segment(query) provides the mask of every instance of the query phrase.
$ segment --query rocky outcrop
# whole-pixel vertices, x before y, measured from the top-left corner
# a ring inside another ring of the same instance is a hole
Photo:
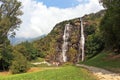
[[[78,60],[79,58],[81,61],[81,51],[79,49],[81,33],[81,25],[80,27],[81,23],[80,18],[76,18],[71,20],[61,22],[55,25],[55,26],[51,32],[45,37],[36,42],[37,48],[39,49],[40,53],[44,53],[45,56],[47,61],[52,62],[50,61],[63,62],[60,60],[63,60],[63,56],[62,53],[64,52],[63,49],[63,43],[65,42],[65,38],[64,40],[63,36],[65,32],[65,25],[68,24],[69,24],[70,28],[69,26],[69,38],[67,40],[67,48],[69,49],[66,49],[64,57],[65,55],[67,60],[67,62],[71,62],[76,63]],[[100,14],[104,12],[99,12],[95,14],[86,15],[82,17],[83,21],[84,30],[85,36],[85,41],[87,38],[87,36],[93,33],[95,33],[95,30],[98,30],[93,28],[91,29],[90,27],[92,26],[97,27],[99,24],[100,20],[103,15],[104,14]],[[79,53],[79,57],[78,59],[78,55]],[[86,46],[85,49],[86,51]]]

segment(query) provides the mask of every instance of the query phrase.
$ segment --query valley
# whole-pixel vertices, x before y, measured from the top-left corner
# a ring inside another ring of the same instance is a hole
[[[84,2],[83,0],[77,1],[78,5],[67,8],[60,8],[53,6],[48,7],[48,5],[43,3],[38,0],[26,0],[26,2],[23,0],[0,0],[0,80],[120,80],[120,6],[119,8],[120,0],[98,0],[98,2],[95,0],[88,0],[88,2]],[[83,10],[83,6],[88,8],[84,9]],[[96,8],[100,9],[97,12]],[[33,12],[29,11],[32,9]],[[24,6],[22,9],[22,4]],[[89,14],[84,14],[87,12]],[[29,4],[29,6],[25,6]],[[102,6],[102,8],[99,7]],[[92,13],[89,12],[92,11]]]

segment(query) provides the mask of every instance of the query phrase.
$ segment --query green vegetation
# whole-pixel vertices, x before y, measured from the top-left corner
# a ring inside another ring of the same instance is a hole
[[[119,19],[120,15],[120,6],[119,8],[120,1],[118,0],[100,0],[100,1],[106,9],[104,15],[100,18],[99,19],[97,16],[95,16],[92,14],[88,16],[87,16],[86,20],[90,21],[91,20],[92,25],[94,24],[93,21],[97,19],[97,23],[98,23],[97,25],[98,27],[96,31],[95,30],[95,34],[88,35],[86,41],[86,49],[87,47],[86,52],[88,57],[90,56],[91,59],[88,59],[84,62],[81,63],[92,66],[94,66],[107,69],[112,71],[115,72],[120,72],[120,54],[119,56],[120,52],[120,35],[119,37],[120,31],[120,17]],[[91,55],[95,55],[94,54],[98,55],[92,58],[91,57]],[[88,28],[88,32],[92,32],[90,31],[89,30],[92,30],[93,33],[93,29],[89,29]],[[100,53],[100,50],[101,52],[103,48],[104,50],[105,51]],[[94,17],[98,18],[94,18],[93,17]],[[105,43],[105,47],[104,45]],[[91,17],[92,16],[92,18]]]
[[[37,50],[33,45],[33,44],[28,42],[27,40],[26,42],[22,42],[22,43],[15,46],[14,45],[14,50],[18,51],[19,52],[29,61],[36,59],[38,56],[42,56],[40,53],[39,55]]]
[[[13,52],[13,57],[14,55],[12,62],[11,67],[10,65],[10,70],[13,74],[26,72],[29,68],[29,66],[28,62],[24,56],[20,53],[15,50]]]
[[[10,37],[14,37],[15,35],[15,29],[17,29],[20,25],[21,21],[19,17],[21,14],[22,16],[22,11],[20,10],[21,8],[21,2],[20,2],[16,0],[0,0],[0,64],[1,62],[0,66],[0,70],[5,70],[9,69],[10,64],[11,65],[12,56],[11,52],[12,54],[12,46],[10,46],[10,41],[8,39],[8,34],[9,36]]]
[[[44,60],[44,58],[38,57],[34,60],[30,61],[30,62],[34,63],[35,62],[43,62]]]
[[[27,41],[14,46],[11,46],[8,37],[14,38],[15,36],[15,30],[18,29],[22,21],[20,20],[19,16],[23,15],[22,14],[21,7],[21,2],[20,2],[16,0],[0,0],[0,71],[4,71],[8,70],[15,74],[16,73],[22,73],[26,72],[30,68],[29,63],[40,61],[39,62],[45,60],[52,63],[53,62],[61,62],[61,58],[63,39],[65,25],[69,23],[70,27],[69,31],[70,33],[68,41],[68,50],[66,53],[68,63],[62,65],[70,65],[71,63],[75,63],[81,59],[78,56],[81,53],[79,44],[81,35],[81,30],[80,25],[81,23],[79,18],[77,18],[70,20],[61,22],[55,25],[55,26],[51,32],[46,36],[42,38],[41,39],[30,43],[28,42]],[[82,17],[84,25],[85,41],[85,49],[86,61],[82,63],[84,63],[85,64],[103,68],[114,71],[120,72],[120,60],[119,58],[120,52],[120,6],[119,8],[120,1],[118,0],[100,0],[100,1],[106,9],[101,11],[97,13],[92,13],[88,15],[86,15]],[[31,73],[16,75],[8,76],[5,78],[0,78],[3,80],[3,79],[8,80],[26,79],[37,80],[38,78],[42,80],[44,79],[47,80],[53,79],[58,80],[88,80],[93,80],[89,75],[89,73],[83,69],[82,69],[75,67],[65,67],[55,70],[50,70],[39,72]],[[35,67],[46,66],[46,63],[41,65],[33,66]],[[111,54],[105,51],[110,51],[113,53]]]
[[[27,73],[14,75],[2,77],[0,77],[0,80],[96,80],[94,76],[90,74],[87,70],[72,66],[67,66],[69,67],[63,67],[56,69],[41,71],[39,72]]]
[[[94,66],[102,68],[115,72],[120,72],[120,63],[119,65],[120,61],[120,55],[115,55],[114,53],[110,52],[104,52],[104,51],[100,53],[96,56],[90,59],[85,61],[86,62],[82,62],[82,63],[87,65]]]
[[[100,52],[104,49],[104,44],[101,38],[100,34],[96,33],[97,34],[88,35],[88,38],[87,36],[85,47],[86,45],[86,50],[85,53],[86,51],[86,56],[87,58],[91,58],[98,54]]]
[[[104,10],[103,10],[99,12],[94,14],[94,13],[87,15],[84,17],[84,20],[86,23],[85,27],[84,32],[86,36],[85,45],[85,49],[86,59],[92,58],[93,57],[100,53],[104,48],[104,43],[99,29],[99,25],[101,20],[102,19],[105,12]]]
[[[101,21],[100,26],[100,30],[103,36],[104,41],[106,46],[106,49],[110,50],[108,49],[110,49],[114,51],[119,54],[120,52],[120,4],[119,6],[120,2],[119,0],[100,0],[103,5],[106,9],[106,12],[102,20]]]

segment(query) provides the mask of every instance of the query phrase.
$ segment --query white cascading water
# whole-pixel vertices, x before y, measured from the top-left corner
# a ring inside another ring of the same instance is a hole
[[[84,55],[85,57],[84,50],[84,46],[85,42],[84,31],[82,18],[80,18],[81,24],[81,34],[80,41],[80,45],[82,56],[82,61],[84,61]]]
[[[66,53],[68,49],[68,44],[69,34],[69,30],[70,24],[66,24],[65,27],[64,31],[63,40],[64,41],[62,47],[62,57],[64,63],[65,61],[66,63],[67,59]]]

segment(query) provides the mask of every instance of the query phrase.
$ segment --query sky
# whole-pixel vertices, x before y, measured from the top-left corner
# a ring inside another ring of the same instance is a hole
[[[42,3],[48,7],[55,7],[64,8],[75,7],[75,6],[80,4],[81,2],[82,4],[85,3],[89,2],[89,0],[36,0],[39,2],[44,2]]]
[[[22,2],[22,10],[24,14],[20,17],[22,21],[22,24],[20,26],[19,31],[16,31],[16,37],[19,38],[34,38],[42,35],[47,34],[52,30],[55,25],[56,24],[62,21],[71,19],[79,17],[81,17],[86,14],[93,13],[97,12],[103,9],[104,8],[100,5],[98,0],[18,0]]]

